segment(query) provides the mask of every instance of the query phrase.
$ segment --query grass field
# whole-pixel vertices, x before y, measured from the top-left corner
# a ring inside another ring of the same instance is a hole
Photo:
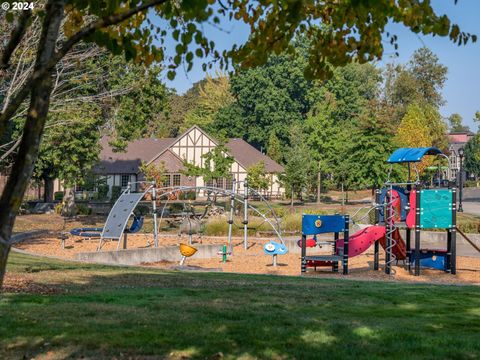
[[[38,358],[73,358],[198,359],[293,359],[368,359],[385,358],[408,359],[441,358],[472,359],[480,357],[480,288],[463,286],[440,286],[310,278],[236,275],[231,274],[164,272],[153,269],[83,265],[39,258],[13,253],[10,258],[7,286],[10,292],[3,293],[0,300],[0,359]]]

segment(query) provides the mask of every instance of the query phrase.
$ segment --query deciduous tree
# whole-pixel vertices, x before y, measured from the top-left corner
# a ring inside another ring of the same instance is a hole
[[[465,170],[476,176],[480,176],[480,135],[478,134],[473,137],[466,143],[464,147],[465,153],[465,160],[464,167],[465,165]]]
[[[247,180],[249,187],[258,190],[263,191],[261,190],[266,190],[270,187],[271,183],[270,179],[266,172],[265,165],[264,161],[261,161],[251,166],[247,170]]]
[[[463,119],[461,115],[457,113],[453,113],[455,114],[451,114],[448,118],[448,121],[450,125],[450,131],[453,132],[462,132],[469,131],[469,130],[468,126],[463,125]]]

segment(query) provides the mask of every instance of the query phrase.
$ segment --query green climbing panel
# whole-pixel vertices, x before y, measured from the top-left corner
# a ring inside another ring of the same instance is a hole
[[[444,229],[453,227],[452,208],[452,190],[448,189],[431,189],[427,190],[421,190],[420,203],[420,228],[442,228]]]

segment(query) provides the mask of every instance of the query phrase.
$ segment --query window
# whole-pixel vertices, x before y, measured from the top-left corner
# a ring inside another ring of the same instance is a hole
[[[169,174],[166,174],[165,176],[164,174],[163,187],[170,187],[171,185],[171,176]]]
[[[233,175],[228,177],[225,180],[225,189],[228,190],[232,190],[233,180]]]
[[[215,180],[211,179],[207,181],[205,185],[208,187],[214,187],[214,181]]]
[[[181,175],[179,174],[174,174],[173,177],[173,184],[171,185],[176,186],[180,186],[181,182]]]
[[[122,174],[121,177],[121,186],[122,188],[126,188],[127,187],[130,180],[130,175],[128,174]]]

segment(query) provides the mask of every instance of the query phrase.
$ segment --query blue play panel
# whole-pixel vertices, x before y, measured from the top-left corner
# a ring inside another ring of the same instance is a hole
[[[324,215],[302,214],[302,235],[313,235],[325,233],[340,232],[345,231],[345,216],[341,215]]]
[[[447,271],[447,254],[445,250],[422,250],[420,253],[420,266],[423,268],[427,268],[440,270]],[[414,252],[411,255],[411,266],[414,267],[415,265],[414,256]]]

